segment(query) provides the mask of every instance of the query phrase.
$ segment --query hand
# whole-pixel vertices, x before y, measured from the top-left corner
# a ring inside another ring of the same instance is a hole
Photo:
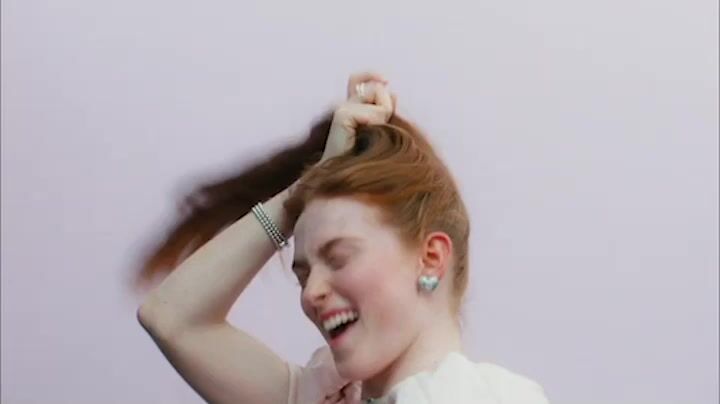
[[[356,130],[359,125],[374,125],[386,123],[394,113],[397,98],[387,90],[387,80],[375,73],[361,73],[350,76],[347,89],[348,99],[335,110],[330,130],[321,161],[340,155],[351,149],[354,145]]]

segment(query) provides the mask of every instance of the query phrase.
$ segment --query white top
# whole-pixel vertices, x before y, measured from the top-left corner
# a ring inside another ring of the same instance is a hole
[[[405,379],[394,386],[386,396],[370,401],[374,404],[549,404],[541,386],[532,380],[491,363],[474,363],[458,352],[450,352],[438,365],[434,370],[419,373]],[[349,382],[340,378],[335,368],[331,352],[327,346],[316,350],[305,368],[290,364],[290,387],[289,404],[360,404],[364,402],[360,399],[361,387],[360,382]]]

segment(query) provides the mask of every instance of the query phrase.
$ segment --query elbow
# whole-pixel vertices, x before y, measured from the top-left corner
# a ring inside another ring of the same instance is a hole
[[[168,316],[160,314],[160,305],[157,300],[157,299],[152,296],[150,296],[145,299],[137,310],[136,315],[137,320],[142,327],[146,328],[157,322],[161,318]]]
[[[139,307],[136,313],[136,317],[138,322],[145,331],[154,339],[159,340],[157,339],[165,340],[178,333],[177,321],[173,320],[174,316],[168,312],[161,313],[153,304],[145,303]]]
[[[143,329],[152,335],[155,331],[157,327],[155,325],[156,321],[151,317],[153,316],[152,309],[146,304],[142,304],[138,309],[136,313],[136,319]]]
[[[136,314],[136,318],[138,322],[142,327],[147,329],[148,328],[151,321],[150,318],[150,310],[148,306],[149,305],[143,304],[137,310]]]

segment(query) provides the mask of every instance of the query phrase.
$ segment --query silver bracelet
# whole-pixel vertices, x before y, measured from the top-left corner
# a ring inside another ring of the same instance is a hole
[[[275,245],[278,250],[288,246],[288,241],[282,234],[277,226],[267,214],[264,209],[262,203],[258,202],[251,210],[264,229],[271,240]]]

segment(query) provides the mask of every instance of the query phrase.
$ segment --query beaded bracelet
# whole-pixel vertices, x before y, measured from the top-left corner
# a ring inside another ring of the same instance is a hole
[[[264,209],[262,203],[257,203],[251,210],[264,229],[271,240],[275,245],[278,250],[288,246],[288,241],[282,234],[277,226],[267,214]]]

